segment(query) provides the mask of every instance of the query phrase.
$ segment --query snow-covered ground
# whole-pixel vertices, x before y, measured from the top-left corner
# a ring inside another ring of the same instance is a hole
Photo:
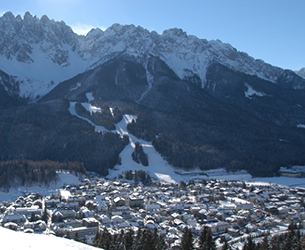
[[[27,234],[23,232],[16,232],[12,230],[0,227],[0,231],[1,239],[6,239],[1,242],[1,249],[10,250],[42,250],[40,249],[49,250],[59,249],[72,250],[76,249],[81,250],[96,250],[97,248],[82,243],[76,242],[76,241],[58,237],[53,235],[37,234]]]
[[[110,172],[109,177],[112,178],[116,177],[124,171],[131,170],[135,171],[142,170],[146,171],[153,177],[158,179],[162,182],[175,183],[184,180],[182,176],[175,173],[174,168],[170,166],[154,148],[151,143],[137,138],[131,134],[128,133],[127,128],[127,124],[132,122],[132,120],[136,119],[136,116],[128,115],[124,115],[122,121],[116,125],[116,132],[123,136],[125,134],[129,136],[130,142],[120,154],[122,160],[120,165],[116,166],[114,169],[109,171]],[[135,146],[135,142],[139,142],[142,146],[144,151],[148,156],[149,166],[146,167],[133,161],[132,156]]]
[[[0,201],[9,201],[14,200],[25,193],[38,193],[45,196],[53,194],[57,194],[64,185],[79,184],[82,182],[78,179],[78,177],[68,172],[62,172],[60,173],[59,174],[59,181],[49,186],[50,187],[36,185],[25,187],[11,188],[9,192],[6,192],[0,191]]]
[[[245,83],[245,86],[248,88],[246,92],[244,92],[245,96],[246,97],[250,99],[252,99],[250,98],[254,95],[259,96],[261,97],[266,95],[265,93],[261,92],[259,92],[253,89],[254,88],[249,85],[249,84]]]
[[[261,185],[272,184],[272,183],[280,185],[296,187],[305,187],[305,178],[299,178],[287,177],[281,176],[283,177],[271,177],[251,178],[246,182],[256,185]]]

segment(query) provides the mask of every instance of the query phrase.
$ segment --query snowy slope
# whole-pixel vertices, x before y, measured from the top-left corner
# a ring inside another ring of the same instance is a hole
[[[46,55],[40,52],[39,45],[33,45],[33,51],[31,57],[34,62],[32,63],[19,63],[15,56],[9,60],[6,60],[2,58],[0,60],[0,69],[8,74],[16,76],[19,80],[20,84],[19,86],[20,90],[19,96],[24,97],[29,97],[34,100],[36,96],[43,96],[53,89],[59,82],[69,79],[76,75],[85,71],[88,66],[88,64],[75,55],[76,54],[70,50],[72,49],[67,48],[69,59],[68,66],[65,67],[54,63],[46,57]]]
[[[97,248],[81,243],[75,241],[54,236],[54,235],[33,234],[29,234],[21,232],[17,232],[7,229],[0,227],[1,243],[1,249],[10,250],[42,250],[40,249],[49,250],[59,249],[72,250],[96,250]]]
[[[162,157],[154,148],[151,143],[137,138],[131,134],[129,134],[126,126],[138,117],[131,115],[125,114],[120,122],[116,126],[116,133],[120,134],[121,136],[125,135],[129,135],[129,143],[120,154],[121,159],[121,165],[117,165],[113,170],[109,169],[109,178],[113,178],[116,177],[124,171],[131,170],[143,170],[149,173],[153,177],[160,180],[162,182],[172,183],[176,183],[182,181],[182,180],[187,181],[182,175],[176,173],[173,167],[168,164]],[[132,156],[132,152],[134,151],[136,142],[139,142],[142,146],[144,151],[148,156],[149,164],[150,165],[146,167],[133,161]],[[77,114],[75,107],[75,102],[70,102],[69,112],[73,115],[77,117],[86,121],[95,127],[95,132],[107,132],[108,130],[101,126],[96,125],[91,121]],[[88,103],[82,103],[83,106],[87,108],[88,111],[95,110],[95,112],[100,112],[98,108],[93,106],[89,103],[91,99],[91,93],[87,93]]]

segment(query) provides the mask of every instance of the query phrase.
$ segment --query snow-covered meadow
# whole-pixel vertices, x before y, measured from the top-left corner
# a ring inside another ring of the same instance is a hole
[[[1,249],[10,250],[42,250],[40,249],[49,250],[59,249],[72,250],[76,249],[81,250],[93,250],[98,249],[89,245],[77,242],[76,241],[58,237],[53,235],[39,234],[29,234],[22,232],[17,232],[6,228],[0,227],[0,239],[2,239],[1,244]]]
[[[80,184],[81,182],[78,177],[73,174],[71,174],[68,172],[61,172],[57,174],[59,175],[59,181],[49,186],[50,187],[35,185],[31,186],[21,187],[11,188],[9,192],[6,192],[0,191],[0,201],[7,201],[14,200],[20,196],[20,195],[24,195],[26,193],[38,193],[45,196],[53,194],[57,194],[62,187],[66,185],[73,184]]]

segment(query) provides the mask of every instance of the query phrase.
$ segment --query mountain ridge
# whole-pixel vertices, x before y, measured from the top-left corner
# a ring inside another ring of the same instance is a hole
[[[294,82],[293,88],[304,88],[305,81],[290,81],[293,73],[265,63],[261,60],[256,60],[243,52],[239,52],[229,44],[225,44],[217,40],[208,41],[191,35],[180,29],[176,28],[166,30],[160,35],[154,31],[149,31],[139,26],[114,24],[104,31],[97,29],[93,29],[85,36],[76,35],[72,29],[63,22],[56,22],[43,15],[40,19],[26,11],[23,19],[19,15],[15,17],[11,12],[7,12],[0,19],[0,68],[5,72],[18,78],[19,90],[19,96],[35,100],[46,94],[59,83],[100,64],[116,53],[123,53],[139,57],[150,55],[161,58],[181,79],[196,79],[197,84],[206,85],[206,75],[207,69],[213,62],[218,62],[233,70],[256,76],[280,84],[283,77],[288,86]]]

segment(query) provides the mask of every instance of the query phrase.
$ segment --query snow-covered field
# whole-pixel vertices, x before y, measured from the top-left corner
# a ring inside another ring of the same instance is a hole
[[[305,187],[305,178],[301,178],[285,177],[266,177],[264,178],[251,178],[246,182],[256,185],[261,185],[272,184],[272,183],[280,185],[296,187]]]
[[[61,188],[65,185],[72,184],[79,184],[82,182],[75,175],[71,174],[68,172],[60,172],[59,175],[60,180],[57,182],[53,184],[48,187],[44,186],[34,185],[29,187],[25,187],[11,188],[9,192],[6,192],[0,191],[0,201],[6,201],[14,200],[25,193],[39,193],[39,194],[47,196],[47,195],[51,195],[52,193],[57,194]]]
[[[52,250],[56,249],[63,250],[61,249],[70,250],[76,250],[74,249],[83,250],[96,250],[97,248],[82,243],[76,242],[76,241],[58,237],[53,235],[37,234],[27,234],[23,232],[16,232],[12,230],[0,227],[0,239],[2,239],[1,244],[1,249],[10,250],[42,250],[40,249],[48,250]]]

